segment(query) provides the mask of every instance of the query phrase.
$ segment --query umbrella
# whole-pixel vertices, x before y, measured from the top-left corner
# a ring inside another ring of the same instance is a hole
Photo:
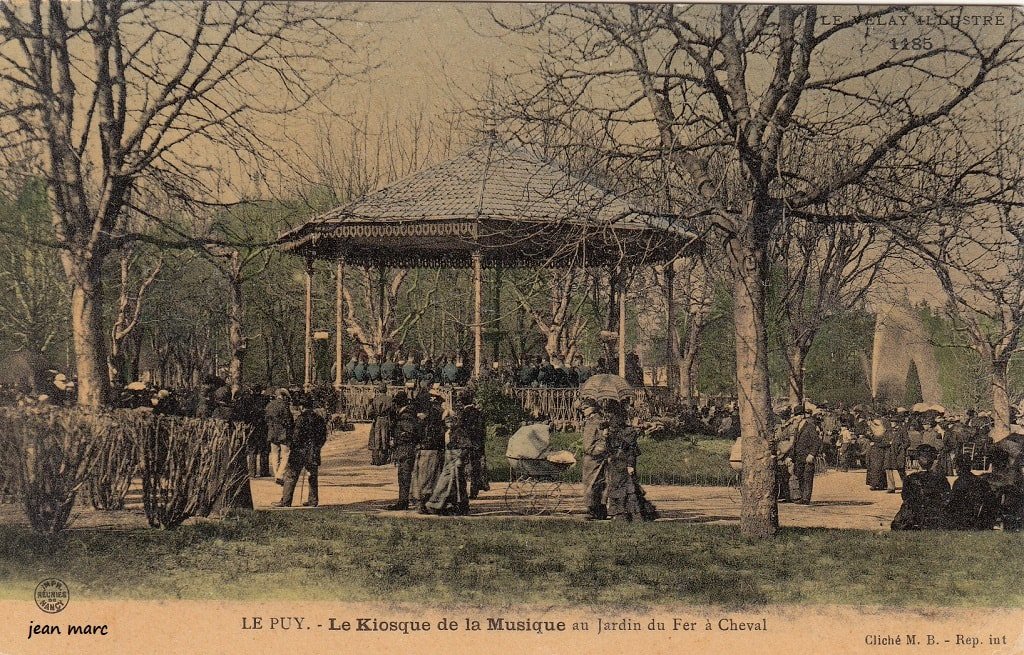
[[[580,388],[580,397],[597,401],[606,400],[626,401],[632,398],[632,388],[622,377],[612,374],[599,374],[589,377]]]

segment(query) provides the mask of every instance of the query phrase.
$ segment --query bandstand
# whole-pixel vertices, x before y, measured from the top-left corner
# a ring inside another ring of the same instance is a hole
[[[328,260],[335,265],[334,387],[347,396],[363,392],[343,386],[344,279],[346,265],[379,268],[443,268],[472,270],[473,340],[472,375],[480,378],[482,357],[482,281],[484,268],[602,268],[609,271],[618,306],[617,352],[619,374],[624,375],[626,363],[625,292],[626,272],[645,266],[665,265],[666,275],[672,276],[672,261],[692,254],[699,246],[699,239],[673,216],[642,210],[628,201],[522,149],[509,147],[492,138],[452,159],[410,175],[364,197],[330,210],[279,237],[279,248],[305,260],[305,385],[313,382],[313,292],[314,260]],[[669,283],[666,301],[669,327],[674,324],[674,303]],[[670,349],[678,340],[669,336]]]

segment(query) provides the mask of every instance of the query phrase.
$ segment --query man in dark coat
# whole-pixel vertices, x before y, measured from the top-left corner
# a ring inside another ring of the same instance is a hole
[[[456,372],[455,377],[455,385],[464,385],[468,383],[471,376],[470,363],[466,352],[460,350],[457,354],[455,361]]]
[[[625,358],[625,379],[632,387],[644,387],[644,375],[639,356],[636,352],[628,352]]]
[[[800,498],[793,501],[802,504],[810,504],[812,495],[815,470],[815,461],[822,448],[822,439],[816,422],[813,417],[805,416],[802,407],[798,407],[796,417],[792,424],[793,434],[793,447],[792,451],[793,469],[793,474],[799,486]]]
[[[267,475],[267,467],[261,465],[264,461],[263,454],[267,446],[267,425],[261,394],[242,388],[234,402],[234,418],[236,422],[247,424],[249,428],[246,450],[247,469],[250,477],[263,477]]]
[[[490,489],[487,477],[485,458],[485,449],[486,431],[482,412],[474,403],[475,397],[472,390],[465,389],[460,392],[456,401],[455,420],[453,425],[451,438],[456,448],[462,451],[469,482],[469,499],[475,499],[481,491],[486,491]]]
[[[417,447],[420,440],[421,423],[417,416],[415,404],[409,398],[405,390],[397,392],[394,398],[396,412],[392,458],[397,467],[399,494],[397,502],[386,507],[390,510],[409,510],[410,494],[413,470],[415,465]]]
[[[949,500],[946,509],[946,524],[950,529],[961,530],[990,530],[994,528],[997,518],[994,508],[995,504],[993,490],[987,481],[973,473],[969,457],[960,453],[953,459],[957,477],[953,484]]]
[[[288,461],[294,420],[291,412],[288,391],[282,388],[277,390],[273,399],[267,405],[264,411],[267,428],[267,436],[271,449],[271,472],[278,484],[283,484],[284,476]]]
[[[388,393],[386,384],[382,382],[377,385],[375,397],[371,400],[369,415],[372,420],[368,445],[371,455],[371,464],[377,466],[385,465],[390,462],[395,414],[395,406],[392,399]]]
[[[403,376],[406,381],[419,381],[420,373],[419,367],[414,357],[410,355],[402,368]]]
[[[303,409],[295,422],[288,464],[286,470],[281,501],[273,504],[277,507],[286,507],[291,506],[296,485],[303,469],[308,472],[309,493],[308,499],[302,506],[311,507],[318,507],[318,472],[321,461],[321,450],[327,439],[327,427],[325,419],[315,411],[313,398],[307,395],[303,401]]]
[[[392,382],[396,374],[396,365],[392,355],[385,355],[380,370],[380,376],[381,380],[385,385]]]
[[[366,366],[364,376],[365,382],[370,383],[378,382],[381,378],[381,367],[377,360],[376,356],[371,356]]]
[[[1024,485],[1019,458],[1021,454],[1018,427],[1014,425],[1011,429],[1011,436],[1002,440],[989,450],[989,456],[993,471],[982,476],[992,490],[992,512],[1005,531],[1010,532],[1018,532],[1024,529]]]
[[[937,458],[938,450],[930,444],[922,444],[916,448],[916,456],[922,470],[907,477],[902,490],[903,503],[891,524],[891,530],[919,530],[940,529],[945,527],[945,509],[951,493],[950,486],[944,474],[936,471],[932,467]]]

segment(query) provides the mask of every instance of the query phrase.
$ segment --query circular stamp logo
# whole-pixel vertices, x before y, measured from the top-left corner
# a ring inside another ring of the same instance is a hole
[[[49,578],[40,582],[37,586],[34,593],[34,598],[37,605],[42,611],[49,613],[56,613],[61,611],[67,606],[70,596],[69,588],[62,580],[54,578]]]

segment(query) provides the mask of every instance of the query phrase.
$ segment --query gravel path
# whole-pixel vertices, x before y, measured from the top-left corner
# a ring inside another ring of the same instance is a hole
[[[383,508],[397,498],[397,480],[394,466],[371,467],[366,446],[369,427],[358,424],[354,432],[334,433],[323,450],[320,483],[320,504],[357,512],[385,512]],[[864,483],[864,471],[839,472],[831,471],[816,477],[813,501],[811,506],[780,504],[780,524],[788,526],[846,528],[869,530],[888,530],[890,521],[900,506],[900,495],[870,491]],[[664,520],[709,523],[737,523],[739,518],[740,493],[738,488],[657,485],[646,487],[648,497],[655,503]],[[506,495],[508,482],[494,482],[490,490],[471,503],[471,515],[510,517]],[[251,484],[256,508],[266,508],[279,498],[280,488],[270,479],[257,479]],[[582,520],[582,505],[567,500],[559,505],[557,510],[570,509],[570,518]],[[415,512],[395,512],[404,515],[417,516]],[[579,490],[567,488],[567,496]],[[547,490],[539,489],[537,495],[545,494]]]

